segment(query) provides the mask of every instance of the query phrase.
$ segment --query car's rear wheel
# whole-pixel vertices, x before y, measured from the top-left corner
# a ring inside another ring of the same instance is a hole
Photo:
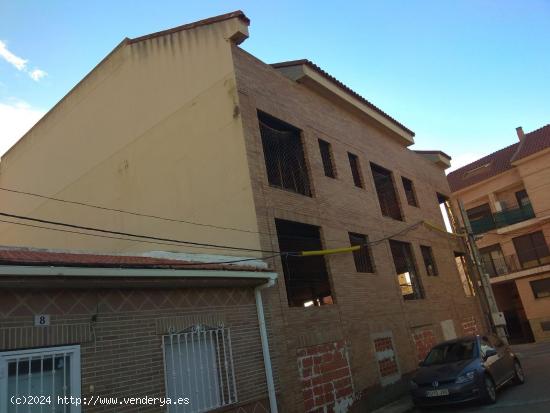
[[[496,388],[494,383],[491,377],[487,375],[485,375],[484,380],[484,395],[483,402],[487,404],[494,404],[496,401]]]
[[[514,362],[514,378],[513,380],[515,384],[519,385],[524,383],[525,382],[525,378],[523,370],[521,364],[516,359]]]

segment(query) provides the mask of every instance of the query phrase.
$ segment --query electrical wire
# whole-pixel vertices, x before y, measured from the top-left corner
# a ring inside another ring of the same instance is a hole
[[[86,233],[81,232],[41,226],[10,221],[0,219],[0,222],[35,228],[75,234],[95,237],[121,240],[134,241],[151,244],[160,245],[181,246],[180,244],[161,242],[157,242],[141,240],[136,240],[129,238],[117,237],[102,235]],[[178,265],[186,265],[184,266],[219,264],[228,264],[251,261],[266,260],[282,255],[286,255],[286,252],[265,257],[251,258],[224,261],[208,262],[186,263],[178,263]]]
[[[119,239],[133,241],[143,242],[143,240],[137,240],[132,238],[140,238],[153,241],[148,243],[182,246],[183,245],[196,246],[208,248],[227,249],[267,253],[278,255],[304,256],[303,251],[287,251],[287,252],[263,250],[203,243],[150,236],[117,231],[113,231],[100,228],[70,224],[57,221],[53,221],[0,212],[1,216],[52,225],[61,226],[89,231],[99,232],[103,234],[109,234],[118,235],[124,237],[133,237],[131,238],[124,238],[108,236],[101,236],[104,238]],[[386,240],[403,234],[423,224],[425,221],[420,221],[390,235],[358,246],[369,246],[376,245]],[[10,221],[0,220],[2,222],[44,229],[55,230],[83,235],[99,236],[96,234],[90,234],[77,231],[61,230],[57,228],[45,227],[36,225],[26,224]]]
[[[169,222],[176,222],[199,226],[208,227],[225,230],[229,230],[250,233],[261,233],[261,232],[231,227],[227,227],[201,223],[185,220],[173,218],[165,217],[157,215],[142,213],[120,209],[107,207],[78,201],[74,201],[53,197],[43,195],[35,193],[23,191],[2,187],[0,187],[0,190],[12,193],[40,198],[58,202],[65,203],[108,211],[122,213],[141,217],[152,218]]]
[[[72,228],[103,233],[140,238],[158,241],[174,243],[182,245],[191,245],[205,247],[212,247],[222,249],[238,250],[243,251],[269,253],[280,253],[279,251],[275,251],[238,247],[215,244],[203,243],[159,237],[150,236],[110,230],[94,227],[90,227],[60,222],[28,217],[24,216],[0,212],[0,216],[4,216],[9,218],[13,218],[35,222],[52,225],[62,226]]]

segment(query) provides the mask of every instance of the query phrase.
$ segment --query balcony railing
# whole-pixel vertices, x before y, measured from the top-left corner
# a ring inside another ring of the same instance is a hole
[[[528,269],[550,264],[550,255],[539,257],[534,257],[530,261],[521,262],[516,254],[505,256],[497,258],[491,258],[483,257],[484,268],[491,278],[512,273]]]
[[[520,207],[506,210],[485,216],[481,218],[471,221],[472,230],[474,234],[479,234],[484,233],[493,229],[501,228],[521,222],[535,217],[535,215],[531,204],[527,204]]]

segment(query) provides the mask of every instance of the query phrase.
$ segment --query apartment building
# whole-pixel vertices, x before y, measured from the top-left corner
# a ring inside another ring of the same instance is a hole
[[[442,205],[449,204],[450,190],[444,172],[451,159],[441,151],[411,151],[415,133],[308,60],[266,64],[238,46],[248,37],[249,19],[241,12],[236,12],[123,42],[94,69],[0,160],[0,186],[20,193],[1,191],[2,211],[12,215],[0,227],[0,244],[119,253],[144,253],[152,247],[135,236],[101,238],[88,235],[96,228],[173,240],[162,248],[197,257],[215,252],[235,258],[262,258],[279,276],[276,286],[263,292],[279,412],[364,411],[378,406],[408,388],[408,378],[434,342],[487,330],[478,300],[476,281],[471,277],[462,239],[439,229],[443,227]],[[66,224],[79,225],[70,232],[58,232]],[[28,217],[46,221],[30,227]]]
[[[449,174],[448,178],[452,193],[452,203],[458,218],[458,201],[463,202],[480,250],[486,271],[489,275],[498,306],[505,315],[511,342],[550,340],[550,258],[548,245],[550,240],[550,198],[547,192],[550,184],[550,124],[529,133],[525,133],[521,127],[517,128],[518,142],[480,159]]]

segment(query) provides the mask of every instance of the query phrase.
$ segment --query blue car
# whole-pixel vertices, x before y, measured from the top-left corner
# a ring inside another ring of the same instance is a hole
[[[524,384],[525,378],[520,361],[507,345],[495,336],[469,336],[440,343],[432,348],[411,381],[411,393],[414,404],[420,407],[458,403],[467,401],[476,400],[489,404],[496,403],[496,390],[509,382]]]

